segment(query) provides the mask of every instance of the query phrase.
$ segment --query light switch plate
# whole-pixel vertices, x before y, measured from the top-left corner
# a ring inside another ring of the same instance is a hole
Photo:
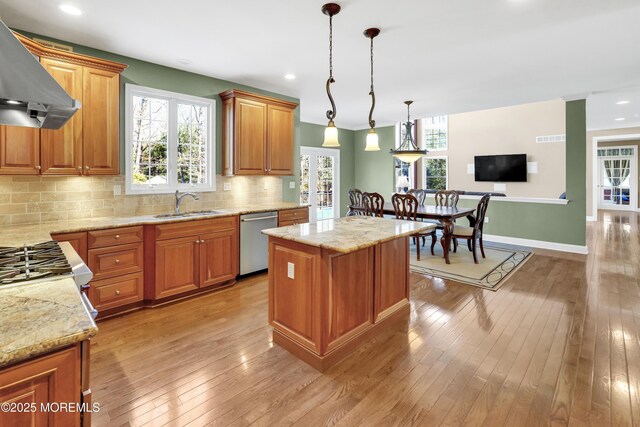
[[[295,189],[295,182],[293,181],[292,180],[289,184],[289,188],[291,189]]]
[[[231,183],[224,183],[223,186],[223,191],[230,191],[231,189]]]
[[[288,278],[293,279],[295,278],[295,266],[293,263],[289,262],[287,264],[287,274]]]
[[[114,185],[113,188],[113,195],[116,196],[120,196],[121,194],[121,186],[119,185]]]
[[[485,223],[489,223],[489,217],[485,216],[485,220],[484,221]]]

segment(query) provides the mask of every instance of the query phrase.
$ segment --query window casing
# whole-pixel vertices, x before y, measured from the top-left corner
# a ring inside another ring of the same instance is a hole
[[[215,104],[214,100],[128,84],[125,87],[125,103],[126,151],[125,190],[127,194],[148,194],[171,193],[177,191],[215,191]]]
[[[448,187],[448,160],[447,156],[437,156],[435,157],[427,157],[423,158],[424,169],[423,180],[425,189],[440,190],[446,190]]]

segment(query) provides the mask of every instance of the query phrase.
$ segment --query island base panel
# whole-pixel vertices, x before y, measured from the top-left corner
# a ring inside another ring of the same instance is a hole
[[[371,327],[326,355],[321,356],[293,340],[286,335],[279,332],[275,327],[273,333],[273,342],[277,344],[295,356],[319,371],[324,372],[336,365],[351,355],[366,342],[374,338],[390,328],[396,321],[399,322],[406,319],[410,312],[409,302],[405,300],[397,305],[397,310],[387,316]]]

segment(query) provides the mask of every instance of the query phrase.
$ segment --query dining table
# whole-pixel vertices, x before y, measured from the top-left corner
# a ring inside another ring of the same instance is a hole
[[[474,208],[464,208],[428,205],[419,205],[416,214],[416,218],[436,220],[442,223],[443,231],[441,239],[441,244],[443,248],[445,263],[450,264],[449,256],[449,252],[455,224],[453,220],[465,217],[468,218],[471,226],[475,224]],[[386,202],[383,207],[383,213],[386,215],[395,215],[395,211],[392,202]]]

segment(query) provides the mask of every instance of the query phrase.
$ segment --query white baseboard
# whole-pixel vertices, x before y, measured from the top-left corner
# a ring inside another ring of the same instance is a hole
[[[574,253],[583,254],[588,254],[588,250],[587,246],[576,245],[544,241],[519,238],[495,235],[483,234],[483,240],[485,241],[529,247]]]
[[[593,216],[587,216],[586,219],[587,222],[593,222],[597,221],[597,217]]]

